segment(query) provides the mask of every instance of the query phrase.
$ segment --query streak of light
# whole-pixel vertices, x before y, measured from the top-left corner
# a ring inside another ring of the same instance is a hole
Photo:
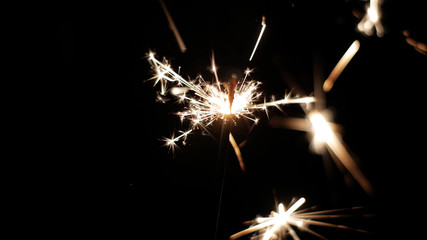
[[[357,165],[352,157],[339,137],[337,136],[321,113],[315,111],[309,112],[308,118],[312,126],[312,131],[314,136],[313,141],[315,148],[319,148],[320,145],[325,145],[331,156],[336,156],[336,158],[349,172],[365,191],[369,194],[373,194],[373,189],[370,183]]]
[[[332,88],[335,82],[347,65],[357,52],[360,48],[360,44],[358,40],[355,40],[344,54],[323,84],[323,89],[325,92],[329,92]]]
[[[212,52],[212,57],[211,62],[212,64],[211,69],[214,74],[216,82],[217,82],[218,89],[220,90],[221,88],[219,79],[217,73],[217,67],[215,63],[215,59],[213,51]]]
[[[229,137],[229,141],[231,144],[235,152],[237,158],[239,162],[240,167],[243,173],[245,173],[245,166],[243,160],[243,159],[239,146],[236,142],[232,134],[230,132]]]
[[[265,20],[265,16],[263,16],[262,19],[262,24],[261,22],[262,27],[256,43],[253,50],[251,55],[249,59],[249,61],[251,61],[253,57],[258,46],[263,34],[266,27]]]
[[[185,143],[185,139],[188,137],[186,136],[192,132],[192,129],[189,130],[185,132],[181,132],[183,133],[176,137],[175,138],[173,133],[171,138],[165,138],[165,137],[162,139],[161,140],[165,142],[164,146],[167,146],[172,153],[174,153],[176,148],[178,148],[176,142],[180,140],[181,138],[184,139],[184,143]]]
[[[187,49],[185,44],[181,37],[181,36],[166,6],[163,0],[159,0],[163,10],[166,16],[169,23],[170,28],[174,34],[175,37],[181,52],[186,52]]]
[[[414,39],[410,37],[410,32],[407,30],[405,30],[402,32],[405,37],[406,42],[413,47],[414,47],[414,49],[422,54],[427,56],[427,45],[423,43],[419,42]]]
[[[306,104],[310,103],[315,102],[315,98],[313,97],[292,98],[290,98],[287,96],[286,95],[283,99],[275,101],[267,102],[250,106],[250,108],[263,109],[265,109],[270,106],[276,106],[286,104]]]

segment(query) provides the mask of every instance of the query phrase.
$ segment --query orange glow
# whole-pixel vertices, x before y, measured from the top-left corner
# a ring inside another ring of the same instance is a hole
[[[332,88],[335,82],[347,65],[357,52],[360,48],[360,44],[358,40],[355,40],[344,54],[330,74],[323,84],[323,88],[325,92],[329,92]]]

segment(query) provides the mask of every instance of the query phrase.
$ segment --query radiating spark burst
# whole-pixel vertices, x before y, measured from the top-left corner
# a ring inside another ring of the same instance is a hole
[[[166,60],[162,62],[155,58],[154,53],[150,52],[148,59],[151,64],[155,74],[152,78],[154,85],[161,84],[161,94],[164,95],[168,92],[167,87],[167,83],[175,83],[179,88],[175,91],[180,101],[186,104],[185,110],[178,113],[182,121],[187,119],[191,124],[190,130],[183,133],[176,138],[172,137],[171,139],[165,138],[166,145],[171,147],[172,151],[176,147],[176,143],[179,139],[184,138],[195,128],[200,128],[205,129],[214,122],[219,119],[227,119],[224,117],[232,115],[238,119],[243,117],[250,120],[255,124],[259,121],[253,110],[261,109],[266,111],[268,106],[277,106],[287,104],[298,104],[314,102],[314,97],[292,98],[288,95],[283,99],[271,102],[265,102],[261,104],[255,104],[255,101],[261,98],[262,94],[258,89],[260,82],[252,80],[246,80],[252,69],[246,69],[244,78],[239,82],[235,79],[233,87],[226,88],[221,86],[217,73],[214,59],[212,59],[212,70],[215,76],[216,83],[212,84],[207,82],[200,76],[193,80],[186,80],[173,70]]]
[[[252,221],[251,221],[254,225],[229,237],[233,240],[253,232],[259,232],[251,239],[260,239],[264,240],[277,239],[284,239],[289,234],[293,239],[298,240],[300,239],[293,227],[295,227],[301,231],[305,231],[321,238],[326,239],[326,238],[319,234],[308,228],[309,225],[313,225],[355,230],[361,232],[365,232],[364,230],[349,228],[351,227],[318,221],[312,219],[319,219],[344,217],[344,215],[327,215],[325,214],[346,210],[344,209],[339,209],[309,212],[310,208],[306,209],[298,210],[305,201],[305,198],[301,198],[287,209],[285,207],[281,202],[278,206],[278,212],[272,211],[269,217],[259,217]]]
[[[375,29],[378,37],[382,37],[384,34],[384,29],[381,23],[381,19],[380,4],[381,0],[370,0],[369,4],[366,5],[366,13],[364,17],[362,19],[357,26],[357,29],[361,32],[369,36],[373,35]]]

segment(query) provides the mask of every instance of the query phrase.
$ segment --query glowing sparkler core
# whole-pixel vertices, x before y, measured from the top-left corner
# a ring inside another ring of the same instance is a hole
[[[155,58],[154,53],[150,52],[148,58],[156,74],[151,79],[155,80],[153,85],[161,84],[161,95],[167,94],[167,82],[173,83],[183,87],[173,91],[179,97],[179,101],[187,104],[185,111],[177,113],[182,120],[188,120],[191,124],[191,130],[185,132],[178,137],[169,139],[165,138],[166,145],[173,150],[175,146],[175,142],[181,138],[185,138],[194,128],[200,127],[204,129],[218,119],[225,119],[226,116],[232,115],[238,118],[244,117],[252,121],[256,124],[259,120],[254,115],[253,109],[261,109],[266,110],[268,106],[276,106],[286,104],[305,103],[314,102],[314,97],[294,98],[287,96],[281,100],[259,104],[253,103],[262,96],[262,92],[256,90],[261,83],[253,80],[246,80],[251,71],[249,68],[245,72],[245,76],[241,82],[233,78],[227,90],[221,87],[214,59],[212,59],[212,70],[215,76],[216,84],[207,83],[200,75],[194,80],[186,80],[177,73],[173,71],[167,61],[161,62]]]

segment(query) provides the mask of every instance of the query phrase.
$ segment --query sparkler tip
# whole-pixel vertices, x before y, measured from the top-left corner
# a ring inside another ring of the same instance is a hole
[[[329,92],[332,88],[333,84],[333,80],[332,82],[329,78],[327,79],[326,79],[323,85],[323,88],[324,92]]]

